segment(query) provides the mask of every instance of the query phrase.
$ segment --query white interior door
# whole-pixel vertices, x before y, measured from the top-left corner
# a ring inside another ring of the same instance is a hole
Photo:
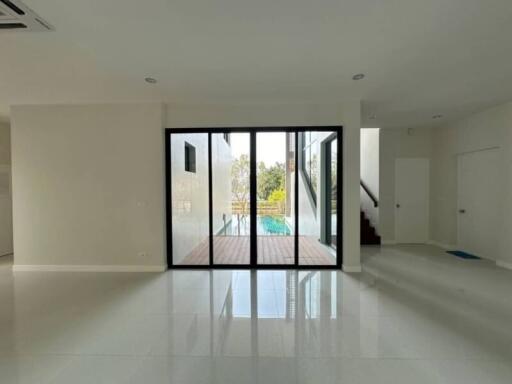
[[[429,235],[429,159],[425,158],[402,158],[395,161],[395,236],[397,243],[427,243]]]
[[[500,210],[499,205],[500,201],[499,174],[499,149],[490,149],[481,151],[458,155],[458,210],[457,214],[458,232],[458,247],[462,250],[478,256],[490,259],[496,259],[497,230],[499,223]]]

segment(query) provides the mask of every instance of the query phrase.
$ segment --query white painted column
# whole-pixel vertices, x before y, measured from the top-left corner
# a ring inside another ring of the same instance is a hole
[[[343,270],[346,272],[361,272],[360,255],[360,139],[361,117],[361,105],[360,101],[350,101],[344,103],[341,107],[341,119],[343,126],[343,219]]]

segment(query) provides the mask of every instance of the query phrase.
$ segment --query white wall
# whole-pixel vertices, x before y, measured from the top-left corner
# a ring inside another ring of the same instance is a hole
[[[162,269],[166,264],[164,253],[164,171],[162,115],[163,109],[161,104],[26,106],[14,106],[11,110],[13,181],[14,237],[15,265],[97,265],[148,266]]]
[[[512,102],[492,108],[459,121],[447,124],[433,129],[433,145],[431,201],[432,210],[431,215],[431,239],[438,243],[448,245],[455,245],[457,241],[457,154],[493,147],[499,147],[502,158],[500,171],[501,179],[498,188],[502,190],[505,196],[512,196]],[[499,237],[500,241],[498,254],[496,258],[503,264],[512,264],[512,236],[512,201],[508,198],[501,200],[502,210],[502,215],[499,219],[502,224],[497,230],[501,232]]]
[[[379,189],[380,181],[379,177],[380,171],[380,156],[379,152],[380,142],[380,128],[366,128],[361,130],[361,152],[360,156],[361,168],[361,178],[375,197],[379,200]],[[379,234],[379,208],[374,206],[373,202],[366,192],[361,187],[361,205],[363,210],[366,214],[372,225]]]
[[[12,230],[12,210],[11,187],[11,151],[10,128],[8,124],[0,123],[0,256],[12,253],[13,249]]]
[[[380,181],[379,194],[379,231],[383,243],[395,241],[395,162],[397,158],[431,158],[432,148],[432,134],[430,129],[397,129],[387,128],[380,130],[380,173],[379,177]]]
[[[395,240],[394,207],[395,197],[394,193],[395,179],[394,170],[396,158],[425,157],[431,159],[430,186],[430,239],[437,244],[449,247],[457,247],[457,158],[459,154],[495,147],[500,149],[501,159],[499,172],[502,176],[499,187],[503,192],[503,196],[512,196],[512,103],[507,103],[470,116],[464,119],[432,128],[408,130],[404,129],[381,129],[380,136],[380,230],[384,242]],[[507,198],[501,199],[502,209],[500,219],[498,253],[495,258],[499,264],[512,268],[512,235],[512,202]]]
[[[128,265],[165,266],[164,205],[164,144],[162,127],[235,126],[344,125],[343,218],[343,248],[345,271],[356,271],[360,269],[359,219],[360,199],[359,186],[360,170],[359,166],[361,106],[359,100],[321,105],[281,104],[166,106],[163,111],[160,104],[80,105],[56,106],[15,106],[11,108],[12,126],[14,237],[15,265]],[[143,259],[139,255],[140,251],[148,254]]]
[[[318,105],[291,104],[287,103],[277,104],[203,105],[166,105],[166,127],[208,127],[259,126],[277,126],[344,125],[343,150],[344,163],[343,180],[343,205],[344,209],[343,222],[343,251],[344,259],[343,263],[346,271],[358,271],[360,267],[360,194],[359,189],[360,167],[360,144],[361,108],[359,100]]]

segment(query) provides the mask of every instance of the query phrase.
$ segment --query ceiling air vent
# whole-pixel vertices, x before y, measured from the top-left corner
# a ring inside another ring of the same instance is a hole
[[[0,0],[0,31],[18,30],[19,31],[50,31],[54,29],[50,24],[43,19],[19,0]]]

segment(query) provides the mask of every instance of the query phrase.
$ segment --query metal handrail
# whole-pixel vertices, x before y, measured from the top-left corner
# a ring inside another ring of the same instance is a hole
[[[374,207],[378,207],[378,201],[374,194],[370,191],[368,187],[364,182],[363,180],[360,180],[360,184],[363,189],[373,202],[374,206]]]

